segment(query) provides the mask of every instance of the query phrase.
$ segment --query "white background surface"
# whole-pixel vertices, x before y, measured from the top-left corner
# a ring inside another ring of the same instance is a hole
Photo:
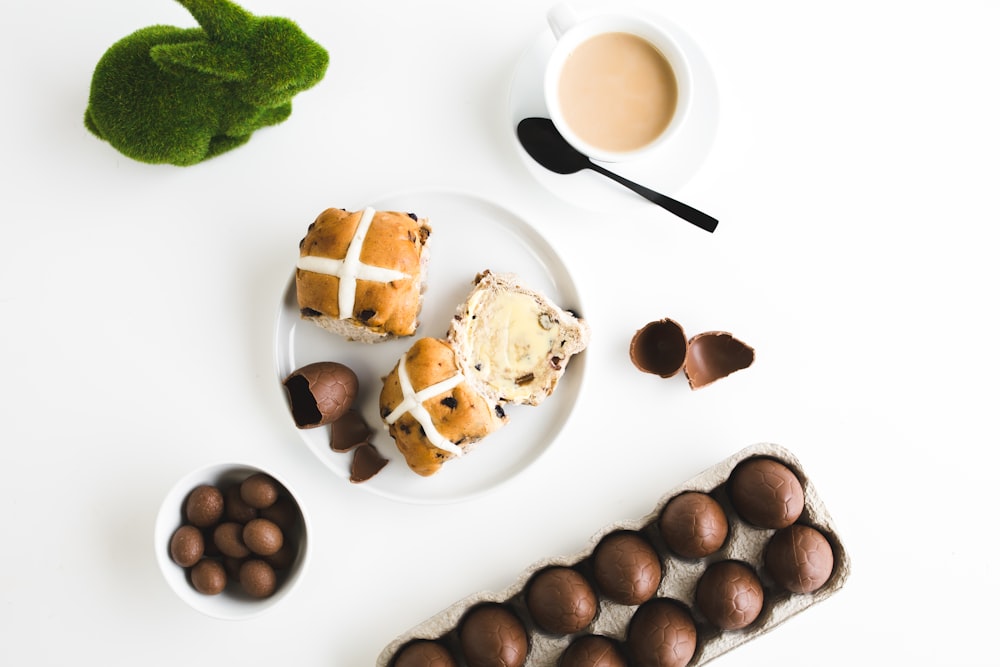
[[[854,575],[836,596],[717,661],[717,665],[847,664],[996,664],[986,649],[996,621],[992,515],[997,465],[996,232],[1000,102],[995,94],[1000,8],[986,0],[949,2],[649,2],[700,44],[718,79],[721,107],[718,138],[704,166],[674,195],[721,218],[718,232],[708,235],[655,208],[619,216],[577,210],[540,187],[518,158],[507,123],[507,91],[517,58],[544,26],[545,3],[257,0],[243,4],[254,13],[290,16],[331,52],[331,66],[322,84],[296,98],[293,117],[228,155],[188,169],[133,163],[87,133],[81,123],[93,67],[109,44],[143,25],[193,23],[175,2],[54,1],[9,7],[0,61],[6,93],[0,116],[3,147],[0,210],[1,503],[4,510],[0,575],[0,664],[70,664],[83,656],[109,664],[230,664],[369,665],[390,639],[472,591],[503,588],[538,558],[574,551],[610,521],[641,516],[662,493],[750,443],[773,441],[794,451],[817,486],[853,559]],[[298,438],[273,373],[272,338],[276,309],[305,226],[326,206],[359,207],[390,192],[422,187],[464,189],[505,205],[533,222],[559,250],[577,281],[593,331],[587,382],[570,426],[537,464],[499,491],[465,504],[408,506],[373,495],[332,475]],[[310,568],[295,594],[260,619],[232,624],[201,616],[170,592],[155,565],[152,519],[169,486],[193,468],[221,460],[243,460],[274,469],[293,484],[312,517]],[[727,329],[758,350],[753,367],[701,391],[636,372],[627,359],[628,341],[641,324],[668,315],[689,331]]]

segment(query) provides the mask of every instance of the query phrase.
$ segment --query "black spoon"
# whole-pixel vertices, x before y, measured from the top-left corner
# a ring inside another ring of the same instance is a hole
[[[612,179],[683,219],[708,232],[714,232],[718,224],[718,220],[681,202],[637,184],[596,164],[569,144],[559,132],[552,121],[548,118],[532,117],[521,120],[516,128],[519,141],[532,158],[549,170],[561,174],[572,174],[588,168]]]

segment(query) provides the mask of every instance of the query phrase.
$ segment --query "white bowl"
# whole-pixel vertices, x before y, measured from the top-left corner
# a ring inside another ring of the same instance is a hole
[[[240,620],[256,616],[274,607],[289,595],[301,577],[308,559],[307,518],[287,483],[272,472],[244,463],[219,463],[200,468],[184,476],[168,492],[157,515],[154,531],[154,547],[157,561],[164,578],[175,593],[192,607],[209,616],[221,619]],[[216,595],[208,595],[198,592],[191,583],[187,569],[176,564],[170,556],[169,543],[174,531],[184,523],[183,507],[189,493],[202,483],[222,487],[239,482],[257,472],[266,473],[276,480],[298,506],[300,518],[297,528],[285,537],[298,543],[298,552],[290,566],[277,572],[278,580],[276,591],[267,598],[255,598],[244,592],[236,582],[230,582],[224,591]]]

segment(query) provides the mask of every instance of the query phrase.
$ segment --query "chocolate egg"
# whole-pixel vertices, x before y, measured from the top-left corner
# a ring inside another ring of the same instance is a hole
[[[192,586],[199,592],[206,595],[216,595],[222,592],[226,587],[227,579],[225,568],[219,561],[212,559],[203,559],[192,568],[190,573]]]
[[[221,560],[225,570],[228,580],[235,582],[239,582],[239,571],[245,559],[223,556]]]
[[[683,328],[676,322],[666,318],[646,324],[635,333],[630,344],[630,360],[641,371],[657,375],[663,378],[669,378],[676,374],[684,365],[687,353],[687,342]]]
[[[706,493],[691,491],[679,494],[670,500],[660,514],[658,526],[665,543],[670,550],[684,558],[696,559],[705,557],[720,549],[728,536],[728,522],[725,512],[720,503]]]
[[[172,560],[182,567],[190,567],[197,563],[205,552],[205,542],[201,531],[193,525],[185,524],[180,527],[172,534],[169,545],[169,549]]]
[[[211,526],[218,522],[223,515],[224,505],[223,493],[213,485],[204,484],[198,486],[188,495],[185,505],[185,515],[188,521],[195,526],[202,528]]]
[[[745,563],[730,560],[715,562],[707,568],[698,581],[695,593],[695,598],[698,609],[711,624],[723,630],[733,630],[747,627],[757,619],[763,607],[764,594],[760,580],[752,568]]]
[[[277,578],[274,570],[266,561],[259,559],[248,559],[241,564],[239,571],[239,582],[242,588],[251,596],[257,598],[265,598],[273,594],[277,585]]]
[[[520,667],[526,663],[528,649],[528,639],[525,627],[513,612],[504,605],[496,603],[485,603],[472,608],[465,616],[459,627],[459,642],[468,667]]]
[[[278,552],[284,544],[284,537],[280,528],[272,521],[262,518],[256,518],[244,525],[242,534],[243,542],[254,554],[269,556]]]
[[[713,331],[697,334],[688,343],[685,371],[690,387],[696,389],[706,386],[739,370],[747,368],[754,362],[755,350],[726,332]]]
[[[585,635],[573,640],[560,657],[557,667],[627,667],[626,660],[619,646],[618,642],[608,637],[600,635]]]
[[[638,608],[629,623],[626,638],[626,644],[631,666],[639,667],[685,667],[691,660],[697,647],[697,630],[689,610],[680,602],[665,598],[656,598],[645,603]]]
[[[213,540],[220,552],[226,556],[237,558],[243,558],[251,554],[243,539],[243,525],[236,522],[224,522],[215,527],[213,534]]]
[[[728,490],[733,506],[740,517],[752,525],[763,528],[776,529],[783,528],[797,521],[804,507],[804,494],[800,481],[793,471],[779,461],[764,457],[754,457],[741,462],[729,476]]]
[[[398,651],[392,663],[392,667],[457,667],[457,662],[448,649],[443,645],[436,641],[420,639],[408,643]]]
[[[580,631],[592,622],[596,614],[598,603],[595,592],[585,577],[577,571],[569,567],[553,566],[544,569],[535,574],[527,585],[525,599],[529,612],[536,623],[546,632],[557,634],[568,634]]]
[[[277,571],[285,570],[292,566],[298,554],[297,548],[293,547],[286,542],[278,551],[273,554],[268,555],[263,559]]]
[[[312,428],[334,422],[351,407],[358,391],[358,379],[354,371],[341,363],[333,362],[316,362],[298,369],[288,376],[283,383],[289,400],[293,418],[297,428]]]
[[[258,516],[258,510],[245,502],[242,498],[239,483],[226,487],[223,491],[225,501],[224,514],[224,520],[241,523],[245,523]]]
[[[596,547],[592,556],[594,578],[601,593],[613,601],[621,604],[632,605],[640,604],[654,596],[659,585],[662,573],[662,568],[659,557],[647,540],[637,533],[626,531],[619,531],[605,536]]]
[[[273,504],[280,495],[280,486],[276,480],[266,473],[255,473],[246,478],[239,486],[241,499],[254,509],[263,509]]]
[[[777,585],[793,593],[811,593],[822,587],[830,578],[834,565],[834,555],[829,540],[818,530],[807,525],[794,524],[776,532],[769,541],[765,551],[765,569]]]
[[[275,523],[286,534],[295,529],[299,521],[301,515],[298,507],[294,500],[287,496],[283,495],[270,506],[261,510],[259,516]]]

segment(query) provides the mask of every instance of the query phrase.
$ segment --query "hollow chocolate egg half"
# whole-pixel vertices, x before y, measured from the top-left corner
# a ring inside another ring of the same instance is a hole
[[[650,322],[637,331],[633,337],[630,346],[630,359],[640,371],[657,375],[662,378],[672,377],[682,369],[685,363],[688,343],[682,326],[668,317],[660,320]]]
[[[722,331],[702,332],[687,340],[682,325],[669,318],[663,318],[646,324],[633,335],[629,350],[630,360],[638,370],[665,378],[674,377],[682,368],[691,389],[699,389],[742,369],[749,367],[755,359],[755,350],[729,333]]]
[[[298,369],[290,374],[283,382],[296,426],[301,429],[313,428],[334,422],[350,409],[358,393],[358,379],[354,371],[345,365],[337,362],[324,361],[309,364]]]
[[[735,372],[749,367],[755,359],[754,349],[727,332],[713,331],[696,334],[688,343],[684,369],[691,389],[698,389],[706,386]]]

